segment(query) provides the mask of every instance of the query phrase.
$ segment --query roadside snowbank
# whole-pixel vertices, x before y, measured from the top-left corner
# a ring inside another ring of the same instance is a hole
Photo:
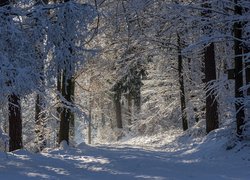
[[[173,131],[161,136],[133,138],[124,140],[120,143],[95,146],[89,146],[83,143],[74,148],[64,146],[57,149],[47,149],[42,153],[36,154],[23,150],[16,151],[13,153],[0,153],[0,175],[1,179],[57,179],[92,180],[99,179],[104,180],[117,179],[121,180],[142,179],[158,180],[169,179],[210,179],[241,179],[246,180],[250,178],[250,147],[248,142],[242,142],[236,143],[233,149],[227,150],[228,142],[228,136],[222,135],[228,132],[223,129],[219,129],[205,137],[194,138],[187,133],[183,134]],[[144,146],[140,145],[144,141]]]

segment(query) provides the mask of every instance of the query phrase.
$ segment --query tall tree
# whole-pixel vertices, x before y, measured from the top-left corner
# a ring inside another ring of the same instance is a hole
[[[97,14],[95,10],[92,5],[88,4],[83,4],[72,2],[70,0],[66,0],[57,8],[55,13],[57,17],[52,26],[58,29],[56,36],[52,33],[49,37],[53,40],[54,61],[57,67],[57,77],[59,94],[61,102],[60,115],[60,124],[58,137],[58,141],[59,145],[62,141],[66,141],[69,145],[70,136],[74,131],[74,127],[71,128],[69,127],[74,125],[74,115],[73,111],[74,107],[75,75],[77,69],[81,66],[88,55],[93,55],[92,51],[89,52],[85,46],[87,39],[90,35],[90,33],[88,30],[88,24],[92,22],[95,18]],[[72,133],[70,133],[70,129],[72,129]]]
[[[237,18],[239,20],[234,23],[233,29],[234,35],[234,51],[235,55],[234,59],[235,67],[235,95],[236,101],[235,105],[236,113],[237,131],[237,135],[240,139],[242,136],[242,134],[245,116],[244,108],[242,100],[244,99],[243,91],[239,89],[243,86],[243,56],[242,51],[243,53],[242,40],[242,21]],[[237,16],[242,16],[242,8],[240,4],[240,1],[236,0],[234,0],[235,7],[234,8],[234,14]]]
[[[132,97],[131,93],[127,93],[126,97],[127,103],[127,121],[129,126],[132,125]]]
[[[178,73],[179,77],[180,93],[181,110],[182,114],[182,123],[183,129],[184,131],[188,129],[188,124],[186,112],[186,103],[185,96],[184,79],[183,62],[183,58],[182,54],[181,50],[182,52],[183,43],[181,43],[181,39],[179,34],[177,32],[177,42],[178,60]]]
[[[39,91],[40,91],[36,96],[35,115],[35,122],[36,126],[35,130],[36,136],[35,144],[38,151],[42,151],[46,146],[46,142],[45,133],[46,124],[45,120],[46,116],[44,112],[45,108],[45,82],[45,72],[44,74],[45,68],[44,66],[45,62],[46,56],[44,52],[43,43],[44,45],[46,37],[45,35],[41,33],[41,37],[36,41],[38,41],[36,45],[36,52],[38,60],[41,61],[39,64],[40,65],[38,70],[40,73],[40,87]],[[48,4],[48,0],[36,0],[36,5],[44,5]],[[36,23],[35,26],[37,25]]]
[[[212,91],[209,87],[206,91],[206,132],[208,133],[213,130],[218,128],[219,127],[218,114],[218,104],[216,98],[214,94],[212,94]],[[210,43],[205,49],[204,59],[205,65],[205,79],[208,87],[210,82],[216,79],[216,67],[215,60],[214,43]]]
[[[120,81],[118,82],[117,82],[113,88],[114,94],[113,99],[114,97],[114,103],[116,118],[116,122],[117,128],[123,128],[122,117],[122,108],[121,103],[122,87],[122,82]]]
[[[13,151],[19,149],[20,149],[23,147],[22,140],[22,124],[21,109],[20,100],[19,96],[13,93],[13,94],[9,96],[9,139],[10,137],[9,146],[9,151]]]
[[[10,137],[9,144],[9,151],[13,151],[19,149],[20,149],[23,147],[22,142],[22,122],[21,111],[20,98],[18,94],[14,93],[12,93],[12,94],[8,96],[8,102],[9,120],[9,139]],[[9,1],[7,0],[1,0],[0,3],[0,8],[9,4]],[[11,82],[7,82],[7,86],[12,86],[13,84],[13,82],[9,81]],[[11,20],[6,17],[5,20],[7,21]],[[7,13],[5,13],[5,16],[7,16]]]
[[[250,51],[250,43],[249,45],[250,39],[250,28],[249,30],[250,23],[245,21],[243,24],[245,26],[243,27],[244,33],[244,38],[243,38],[245,42],[243,45],[244,47],[244,57],[245,69],[246,78],[247,94],[247,95],[249,99],[250,93],[250,55],[249,57]],[[250,115],[250,111],[249,104],[246,108],[246,119],[248,119],[249,121]],[[249,15],[250,11],[250,7],[246,8],[244,8],[244,15]]]
[[[66,73],[64,70],[62,77],[62,95],[65,100],[63,108],[62,108],[60,125],[59,134],[59,143],[60,143],[65,140],[69,145],[70,126],[70,124],[74,123],[74,115],[71,109],[72,107],[71,108],[74,98],[74,90],[75,86],[74,79],[73,77],[69,78],[68,79]],[[71,104],[66,104],[69,103]]]
[[[207,88],[206,93],[206,132],[208,133],[213,130],[219,128],[218,111],[218,104],[215,96],[212,92],[212,90],[207,86],[211,85],[211,81],[216,80],[216,67],[215,56],[214,43],[212,42],[205,47],[204,52],[204,62],[205,80]],[[203,6],[205,9],[202,15],[207,18],[209,19],[211,16],[212,11],[211,10],[211,4],[209,4],[207,0],[204,0],[204,2]],[[210,23],[204,27],[204,33],[208,35],[208,36],[211,34],[212,30],[211,23]]]
[[[74,99],[74,92],[75,86],[74,75],[75,67],[74,63],[71,62],[73,57],[73,47],[74,39],[70,39],[70,42],[66,41],[71,32],[69,32],[70,26],[69,28],[70,21],[69,17],[69,13],[67,9],[64,9],[64,27],[63,36],[64,36],[63,40],[68,54],[63,61],[65,65],[61,71],[61,82],[59,79],[58,82],[62,84],[58,86],[58,90],[60,86],[61,88],[61,94],[63,98],[64,99],[62,104],[63,104],[62,110],[60,116],[60,120],[59,137],[58,142],[59,140],[59,145],[62,141],[66,141],[68,145],[69,144],[70,136],[70,125],[71,127],[71,132],[74,132],[74,115],[72,111],[72,106]],[[71,1],[69,0],[65,0],[64,3],[69,3]],[[64,5],[67,6],[66,4]]]

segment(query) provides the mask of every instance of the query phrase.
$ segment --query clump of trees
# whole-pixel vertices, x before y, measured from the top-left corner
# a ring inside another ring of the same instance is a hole
[[[133,133],[138,132],[148,133],[147,128],[157,134],[155,121],[158,117],[149,115],[147,111],[157,114],[161,113],[161,123],[156,125],[167,126],[164,122],[169,121],[174,124],[165,114],[173,114],[175,119],[182,118],[181,125],[184,131],[201,121],[205,120],[205,134],[223,126],[226,122],[230,122],[232,127],[236,127],[235,135],[240,139],[244,139],[247,135],[248,119],[245,115],[248,111],[246,99],[248,99],[248,92],[249,30],[249,3],[243,0],[239,1],[218,1],[214,0],[176,1],[129,1],[115,2],[111,5],[107,1],[103,3],[100,11],[104,12],[108,11],[110,16],[106,19],[105,25],[108,26],[108,32],[104,30],[105,40],[109,45],[108,49],[114,51],[112,58],[115,77],[106,76],[109,82],[114,81],[110,86],[111,92],[115,98],[113,105],[116,113],[113,118],[117,128],[127,132],[126,128],[134,129]],[[150,79],[153,71],[150,63],[159,64],[163,58],[168,67],[159,73],[165,74],[167,79],[172,81],[171,86],[167,85],[166,89],[176,88],[175,90],[180,92],[179,96],[172,92],[175,99],[166,99],[165,105],[155,103],[156,107],[149,109],[150,97],[142,97],[141,91],[156,89],[153,85],[146,87],[142,84],[150,82],[143,79],[143,75],[139,73],[140,82],[134,83],[131,79],[135,78],[131,72],[131,64],[142,63],[143,71],[148,73]],[[131,106],[131,101],[137,101],[131,96],[132,90],[127,85],[132,86],[137,84],[139,95],[146,100],[141,105],[143,110],[136,114],[136,106]],[[167,105],[174,102],[179,111],[178,116]],[[126,114],[133,115],[128,118]],[[114,31],[110,30],[112,26]]]
[[[83,3],[79,3],[71,1],[63,2],[59,2],[27,1],[13,4],[8,1],[3,1],[1,4],[1,55],[1,100],[2,104],[8,103],[8,112],[9,126],[8,130],[10,139],[9,144],[9,150],[12,151],[23,147],[22,138],[22,121],[21,100],[32,93],[36,93],[35,118],[36,130],[35,128],[37,149],[41,150],[46,147],[45,130],[48,125],[47,123],[49,113],[53,113],[56,118],[59,122],[58,143],[65,141],[69,144],[69,134],[70,124],[74,124],[74,117],[73,113],[75,108],[74,101],[74,77],[88,55],[89,57],[94,53],[86,47],[86,41],[94,33],[87,29],[88,25],[93,21],[96,16],[96,11],[93,5]],[[54,101],[46,102],[48,99],[47,91],[54,92]],[[48,105],[53,102],[57,108],[55,112],[51,111],[48,113]]]
[[[77,126],[84,118],[87,122],[89,144],[93,136],[100,138],[109,138],[113,135],[116,140],[120,139],[125,133],[138,134],[143,134],[164,132],[173,126],[180,127],[185,131],[201,121],[205,121],[205,131],[208,133],[220,127],[230,119],[233,128],[235,123],[236,136],[240,141],[248,136],[249,120],[249,62],[250,36],[249,13],[250,3],[246,0],[206,0],[184,1],[179,0],[171,1],[166,0],[156,1],[133,0],[121,1],[108,0],[98,1],[36,1],[30,0],[19,2],[10,2],[6,0],[0,0],[0,7],[0,85],[0,106],[2,115],[1,124],[5,132],[9,134],[9,151],[23,148],[23,132],[28,131],[34,138],[30,139],[36,151],[40,151],[46,147],[56,146],[65,140],[68,144],[74,141]],[[21,111],[30,97],[35,103],[32,113]],[[23,127],[24,122],[28,124],[34,124],[35,128],[29,129]],[[27,113],[32,114],[31,120],[21,118]]]

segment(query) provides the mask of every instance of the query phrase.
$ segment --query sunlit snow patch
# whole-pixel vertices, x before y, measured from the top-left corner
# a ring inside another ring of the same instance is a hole
[[[48,179],[51,177],[45,174],[30,172],[28,173],[24,173],[29,177],[40,178]]]

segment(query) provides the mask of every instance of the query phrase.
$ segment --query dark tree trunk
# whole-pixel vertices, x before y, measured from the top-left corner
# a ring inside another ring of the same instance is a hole
[[[60,119],[61,119],[60,123],[59,136],[59,145],[62,141],[66,141],[69,146],[69,140],[73,140],[74,138],[74,114],[72,111],[74,99],[75,83],[74,76],[73,78],[74,67],[75,66],[70,63],[71,59],[67,57],[64,61],[64,64],[69,64],[69,67],[65,67],[65,68],[62,73],[61,93],[63,98],[67,102],[63,102],[63,106],[61,110],[61,115]],[[75,54],[74,53],[71,44],[69,43],[68,46],[68,50],[71,55]],[[63,0],[65,1],[60,1],[63,2],[68,2],[71,0]],[[64,14],[65,18],[67,17],[66,11]],[[67,36],[67,32],[64,32],[64,35]],[[67,27],[67,22],[65,22],[65,26]],[[64,42],[64,43],[68,43],[68,42]]]
[[[59,144],[59,136],[60,126],[60,122],[62,110],[62,104],[60,95],[62,92],[62,74],[61,70],[58,70],[57,75],[57,95],[58,93],[57,98],[58,104],[56,110],[57,112],[56,117],[57,115],[57,122],[56,120],[57,128],[59,125],[59,131],[56,131],[57,144],[58,142]]]
[[[246,76],[246,85],[250,86],[250,57],[246,55],[250,53],[250,47],[249,45],[245,43],[244,46],[244,51],[243,49],[244,56],[245,68],[246,68],[245,72]],[[250,96],[250,87],[248,87],[247,90],[247,96]],[[249,13],[250,9],[248,8],[246,8],[244,9],[245,13]],[[250,28],[249,30],[244,34],[250,33]],[[248,24],[246,23],[248,22],[244,22],[244,25]],[[249,37],[248,40],[249,42]]]
[[[60,119],[61,109],[61,105],[60,101],[61,101],[59,94],[63,93],[62,92],[62,74],[60,70],[58,70],[57,75],[57,87],[58,99],[57,114],[58,119]]]
[[[4,6],[9,4],[9,0],[0,0],[0,7]]]
[[[19,96],[13,94],[9,96],[9,135],[10,139],[9,144],[9,151],[12,151],[23,148],[22,147],[22,126],[21,109],[20,100]]]
[[[62,107],[60,117],[60,121],[59,138],[59,145],[64,139],[68,144],[69,142],[69,119],[66,118],[68,117],[66,117],[68,113],[67,112],[67,108],[65,106],[65,102],[62,103],[64,107]],[[65,71],[63,71],[62,76],[61,93],[63,98],[64,97],[65,99],[66,93],[66,75]]]
[[[12,151],[23,148],[22,147],[22,125],[21,110],[20,99],[18,95],[15,95],[14,93],[10,95],[9,94],[8,101],[9,121],[9,151]],[[0,0],[0,7],[10,4],[8,0]]]
[[[218,112],[218,104],[215,96],[212,92],[211,90],[207,90],[206,93],[206,132],[208,133],[213,130],[217,129],[219,127]],[[207,88],[210,82],[216,79],[216,68],[215,55],[214,44],[212,41],[204,50],[204,65],[205,81]],[[206,9],[201,15],[207,18],[210,18],[212,12],[211,9],[211,5],[207,0],[203,0],[204,3],[202,7]],[[208,35],[209,37],[212,30],[212,24],[209,24],[203,28],[204,33]]]
[[[186,107],[185,94],[184,84],[183,67],[183,60],[181,52],[182,46],[183,46],[181,42],[180,36],[177,34],[178,53],[178,74],[179,78],[180,92],[181,111],[182,113],[182,123],[183,129],[184,131],[188,129],[188,125],[187,116],[185,111]]]
[[[121,101],[121,92],[115,92],[114,99],[115,110],[116,116],[117,128],[123,128],[122,123],[122,115],[121,104],[120,99]],[[118,89],[117,91],[119,91]]]
[[[69,120],[69,137],[71,138],[69,138],[72,142],[74,141],[75,133],[75,116],[71,109],[70,108],[69,115],[70,119]],[[68,91],[69,96],[68,99],[69,97],[69,102],[73,104],[75,100],[74,101],[75,87],[75,81],[73,77],[72,76],[69,80],[68,78],[68,86],[69,86],[67,91]]]
[[[245,55],[244,59],[245,65],[245,69],[246,67],[245,71],[246,79],[245,78],[246,82],[246,85],[249,86],[250,86],[250,62],[247,61],[250,61],[250,59],[245,56],[247,55]],[[249,102],[245,108],[245,119],[247,119],[243,122],[245,123],[250,120],[250,105]],[[246,93],[248,99],[250,96],[250,87],[248,87]],[[249,52],[248,47],[244,48],[244,54],[250,53]],[[250,127],[250,126],[248,126],[244,128],[246,129],[244,130],[249,131]]]
[[[139,114],[141,110],[141,87],[138,87],[138,88],[134,95],[134,105],[136,114]],[[141,80],[138,81],[141,83]]]
[[[245,69],[246,77],[246,85],[250,86],[250,62],[246,62],[245,64],[246,70]],[[250,96],[250,87],[248,87],[247,90],[247,96]],[[244,53],[245,54],[250,53],[250,52],[245,50]],[[245,61],[250,61],[250,59],[246,59]]]
[[[240,102],[236,102],[240,99],[243,98],[243,91],[240,90],[240,89],[243,85],[243,60],[242,53],[243,51],[241,39],[242,39],[242,22],[239,21],[234,23],[234,28],[233,26],[234,32],[234,48],[235,56],[234,60],[235,64],[235,95],[236,101],[235,105],[236,113],[237,133],[237,136],[240,137],[242,136],[242,130],[244,123],[245,116],[244,107],[241,101]],[[242,15],[242,7],[238,4],[238,0],[234,0],[235,6],[235,15]]]
[[[208,133],[213,130],[218,128],[219,126],[218,115],[217,102],[216,98],[214,94],[212,94],[211,90],[207,90],[206,93],[206,132]],[[214,44],[212,43],[207,47],[206,46],[204,56],[205,66],[205,75],[206,83],[208,83],[211,81],[216,79],[216,66],[215,59]]]
[[[133,124],[132,123],[132,95],[129,93],[127,96],[127,100],[128,104],[126,105],[128,106],[127,109],[128,107],[127,112],[127,116],[128,120],[127,118],[128,124],[129,125]]]
[[[93,98],[92,93],[91,93],[89,101],[89,117],[88,122],[89,120],[88,125],[88,144],[91,144],[92,138],[92,126],[91,128],[92,122],[92,112],[93,102]]]
[[[62,109],[61,116],[60,126],[59,133],[59,144],[65,140],[69,145],[70,124],[74,119],[74,115],[72,111],[71,110],[71,105],[73,104],[66,104],[69,103],[73,103],[74,90],[75,84],[74,85],[74,80],[71,76],[71,78],[67,78],[66,73],[66,71],[64,70],[62,78],[62,95],[65,99],[68,102],[63,102],[64,106]]]

